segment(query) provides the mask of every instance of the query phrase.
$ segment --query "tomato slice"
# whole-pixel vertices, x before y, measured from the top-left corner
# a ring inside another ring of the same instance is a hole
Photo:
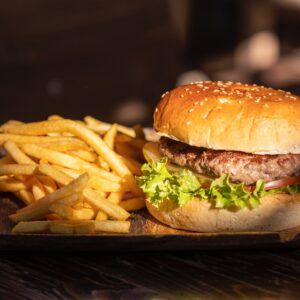
[[[292,177],[288,177],[273,181],[265,183],[265,190],[267,190],[284,187],[286,186],[295,184],[300,182],[300,176],[290,176]]]
[[[297,184],[295,183],[300,183],[300,176],[292,176],[290,177],[286,177],[281,179],[268,182],[266,182],[264,188],[265,190],[269,190],[273,189],[280,188],[290,185]],[[253,191],[255,188],[255,186],[246,186],[245,189],[249,191]]]

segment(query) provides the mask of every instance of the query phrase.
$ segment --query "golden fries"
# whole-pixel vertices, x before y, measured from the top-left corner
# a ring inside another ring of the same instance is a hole
[[[31,159],[12,141],[8,141],[4,143],[4,147],[7,152],[17,163],[22,164],[35,164],[35,162]]]
[[[94,131],[99,133],[101,134],[105,133],[110,129],[112,125],[104,122],[102,122],[90,116],[86,116],[84,119],[84,120],[87,124],[87,128],[88,127]],[[118,124],[118,131],[124,134],[133,138],[135,137],[135,133],[134,129],[123,126]]]
[[[47,149],[34,145],[27,144],[22,147],[25,153],[34,157],[41,159],[43,158],[52,163],[60,165],[69,168],[77,170],[82,170],[90,174],[114,181],[120,181],[119,177],[111,173],[96,167],[96,166],[86,162],[78,158],[73,157],[73,156],[56,151],[51,150]]]
[[[49,228],[50,222],[51,221],[32,221],[30,222],[19,222],[12,230],[13,233],[38,233],[47,232]]]
[[[8,165],[4,165],[0,166],[0,175],[13,175],[11,174],[18,175],[32,175],[36,174],[38,167],[35,165],[28,164],[30,165],[24,164],[6,164]]]
[[[93,209],[89,208],[85,208],[75,209],[69,206],[63,204],[57,203],[53,203],[49,208],[50,211],[59,215],[68,220],[90,220],[94,218],[95,217],[95,213]]]
[[[76,234],[86,234],[93,233],[94,231],[95,226],[94,226],[93,222],[81,221],[80,223],[76,223],[64,221],[59,221],[55,222],[56,221],[49,223],[49,230],[51,233]]]
[[[110,128],[106,133],[104,136],[103,141],[104,139],[104,141],[107,145],[109,147],[112,149],[114,149],[115,138],[117,133],[118,126],[117,124],[113,124]]]
[[[137,185],[134,176],[141,174],[140,168],[142,163],[142,148],[145,143],[143,129],[139,126],[131,128],[117,124],[109,124],[88,116],[84,118],[84,122],[75,120],[69,120],[57,115],[51,115],[46,122],[25,123],[17,121],[8,121],[0,127],[0,144],[3,150],[0,154],[5,155],[0,161],[0,192],[13,192],[26,206],[10,215],[10,219],[17,224],[13,229],[13,233],[48,233],[87,234],[100,232],[119,233],[129,233],[130,221],[126,221],[130,216],[129,211],[136,210],[145,206],[143,194]]]
[[[43,186],[40,181],[36,178],[35,177],[34,182],[32,186],[32,193],[34,197],[35,201],[36,201],[44,197],[45,197],[46,193]]]
[[[95,191],[89,188],[86,188],[83,193],[84,196],[87,202],[91,205],[99,209],[114,219],[119,220],[125,220],[129,218],[130,214],[125,210],[119,206],[113,203],[108,201],[105,199]]]
[[[52,193],[22,209],[22,211],[17,211],[14,215],[10,215],[10,219],[15,222],[26,221],[43,218],[49,211],[49,206],[59,199],[66,197],[74,193],[80,192],[84,189],[87,184],[88,180],[88,175],[83,173],[79,178],[74,180],[68,185]]]
[[[13,228],[12,233],[40,233],[47,232],[63,234],[89,234],[100,231],[102,232],[117,233],[128,233],[130,229],[130,221],[117,221],[105,220],[107,221],[92,220],[70,221],[59,220],[55,221],[51,221],[30,221],[29,222],[23,221],[19,223]]]
[[[94,221],[94,225],[95,231],[100,231],[118,233],[128,233],[130,228],[130,222],[128,221],[96,221],[98,220]]]

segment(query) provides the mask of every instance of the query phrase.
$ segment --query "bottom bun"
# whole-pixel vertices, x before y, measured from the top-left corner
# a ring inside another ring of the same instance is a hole
[[[184,206],[180,207],[170,200],[166,200],[157,208],[151,204],[149,200],[146,201],[147,208],[151,215],[163,223],[177,229],[182,229],[199,232],[238,232],[261,231],[279,231],[300,226],[300,194],[289,195],[281,193],[266,196],[261,199],[261,205],[253,209],[246,208],[237,210],[227,209],[220,209],[212,208],[209,202],[196,198]]]

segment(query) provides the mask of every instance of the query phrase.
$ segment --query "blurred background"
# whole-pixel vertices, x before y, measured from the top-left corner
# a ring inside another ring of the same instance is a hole
[[[1,123],[9,119],[28,121],[42,120],[54,112],[70,118],[80,118],[89,114],[107,121],[122,122],[129,125],[140,123],[151,126],[153,108],[163,92],[180,84],[200,80],[227,80],[261,84],[287,90],[300,94],[300,0],[212,0],[208,1],[186,0],[113,0],[109,1],[93,0],[9,0],[0,2],[0,119]]]

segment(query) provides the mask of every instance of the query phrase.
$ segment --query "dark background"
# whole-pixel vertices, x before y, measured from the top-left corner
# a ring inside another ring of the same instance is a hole
[[[145,125],[151,125],[153,108],[163,92],[181,83],[204,79],[252,82],[289,90],[299,94],[300,74],[300,1],[294,0],[269,1],[259,0],[213,0],[209,1],[185,0],[126,0],[101,1],[97,0],[11,0],[0,2],[0,123],[10,119],[29,121],[44,119],[49,115],[55,113],[71,118],[81,118],[88,114],[108,121],[112,120],[129,124],[141,123]]]

